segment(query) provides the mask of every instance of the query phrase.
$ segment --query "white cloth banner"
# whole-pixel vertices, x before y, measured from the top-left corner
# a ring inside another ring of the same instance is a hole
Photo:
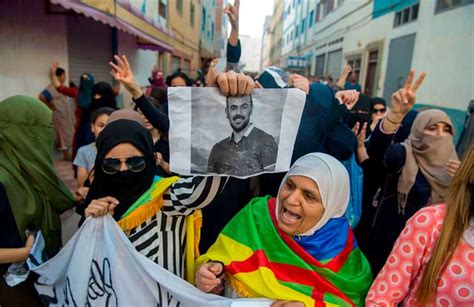
[[[41,276],[35,285],[44,303],[48,306],[200,306],[269,306],[271,302],[265,299],[231,299],[210,294],[203,293],[192,285],[137,252],[128,239],[110,215],[99,218],[89,218],[62,250],[54,258],[32,270]]]
[[[245,178],[263,173],[282,172],[288,171],[306,97],[305,93],[298,89],[258,89],[253,91],[252,95],[236,97],[224,97],[217,88],[170,87],[168,93],[170,128],[169,132],[170,152],[170,167],[172,172],[184,175],[224,175]]]

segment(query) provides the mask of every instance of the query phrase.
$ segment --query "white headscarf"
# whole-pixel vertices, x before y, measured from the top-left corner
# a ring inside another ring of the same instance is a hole
[[[321,153],[311,153],[300,158],[294,163],[281,183],[279,192],[289,176],[305,176],[315,181],[319,189],[322,200],[322,204],[324,208],[324,212],[321,218],[316,225],[306,232],[298,235],[303,236],[308,236],[313,234],[322,227],[332,218],[337,218],[343,216],[347,208],[350,194],[349,179],[349,174],[343,165],[336,159],[329,155]],[[279,213],[280,199],[277,196],[276,215],[278,219]]]

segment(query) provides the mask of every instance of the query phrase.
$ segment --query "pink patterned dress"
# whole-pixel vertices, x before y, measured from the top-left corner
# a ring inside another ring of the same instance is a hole
[[[418,287],[441,231],[447,207],[443,204],[426,207],[418,211],[407,223],[403,231],[397,240],[391,253],[386,263],[371,287],[366,299],[366,306],[395,306],[403,301],[404,306],[416,306],[415,296]],[[474,248],[463,239],[461,239],[447,268],[442,275],[439,281],[436,295],[428,306],[474,306]]]

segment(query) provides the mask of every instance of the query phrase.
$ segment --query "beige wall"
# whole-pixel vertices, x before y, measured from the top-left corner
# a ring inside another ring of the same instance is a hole
[[[67,26],[65,15],[46,15],[46,6],[44,1],[40,0],[29,1],[23,0],[17,1],[0,1],[0,100],[13,95],[21,94],[36,97],[49,83],[48,71],[52,62],[58,61],[63,68],[68,70]]]
[[[200,1],[194,0],[183,0],[183,11],[181,15],[176,8],[176,1],[168,1],[168,25],[175,38],[170,38],[170,43],[175,49],[172,55],[181,58],[181,67],[184,67],[184,60],[191,60],[191,76],[196,78],[197,71],[200,67],[199,52],[199,47],[201,15],[201,8]],[[194,26],[191,26],[190,19],[190,13],[191,3],[194,3]],[[167,55],[168,63],[168,70],[164,72],[168,74],[173,73],[170,71],[170,64],[171,56]]]

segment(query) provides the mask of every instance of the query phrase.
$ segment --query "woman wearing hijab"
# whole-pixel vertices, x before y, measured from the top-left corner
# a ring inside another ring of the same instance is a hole
[[[42,103],[38,100],[27,96],[13,96],[0,102],[0,248],[19,248],[24,246],[27,238],[25,230],[40,229],[45,239],[46,244],[45,251],[49,257],[54,256],[59,250],[61,246],[61,223],[59,215],[66,210],[74,206],[74,199],[66,187],[57,176],[53,164],[54,131],[52,124],[52,112]],[[39,302],[33,286],[33,277],[12,288],[6,286],[3,277],[0,283],[0,306],[35,306]],[[0,275],[4,274],[10,264],[1,264],[0,269]]]
[[[87,107],[83,111],[78,125],[77,126],[77,130],[75,138],[75,146],[73,154],[75,158],[78,148],[89,144],[94,141],[94,136],[90,128],[91,114],[96,110],[103,107],[107,107],[116,110],[117,108],[115,97],[118,93],[113,89],[111,85],[105,82],[97,82],[92,88],[92,92],[90,97],[84,97],[84,104],[87,98],[91,99]]]
[[[425,76],[423,73],[414,84],[414,72],[412,69],[404,87],[392,95],[391,110],[378,126],[371,136],[368,147],[369,155],[371,160],[383,161],[384,165],[389,176],[380,197],[381,201],[377,207],[366,252],[374,273],[378,273],[385,262],[398,236],[404,227],[407,220],[420,209],[429,204],[444,202],[451,179],[459,164],[453,142],[454,129],[450,119],[443,111],[433,109],[420,112],[415,119],[409,137],[402,143],[392,143],[395,134],[405,116],[415,103],[415,95]],[[377,148],[376,152],[370,148]]]
[[[364,299],[372,280],[369,264],[357,245],[350,227],[344,215],[349,199],[349,176],[343,165],[331,156],[321,153],[311,153],[297,160],[282,181],[277,198],[263,197],[254,199],[231,220],[221,233],[213,246],[196,261],[199,266],[196,276],[196,286],[204,292],[223,293],[230,297],[262,297],[280,301],[300,302],[308,306],[318,306],[323,303],[346,306],[363,305]]]
[[[474,183],[474,144],[472,144],[466,150],[461,166],[455,175],[449,188],[446,204],[440,204],[426,207],[419,210],[409,221],[397,241],[385,265],[372,286],[366,301],[366,306],[394,306],[402,304],[406,306],[474,306],[474,257],[474,203],[473,199]]]
[[[187,266],[193,264],[195,242],[190,231],[199,215],[191,215],[197,210],[209,204],[221,191],[226,180],[221,177],[193,177],[182,179],[175,177],[165,178],[155,177],[155,158],[152,137],[143,124],[131,119],[113,119],[113,113],[109,122],[97,139],[97,155],[95,163],[95,175],[85,202],[86,207],[85,215],[97,217],[110,212],[138,251],[180,277],[185,277],[185,258],[190,259],[186,266],[188,271],[193,270]]]

